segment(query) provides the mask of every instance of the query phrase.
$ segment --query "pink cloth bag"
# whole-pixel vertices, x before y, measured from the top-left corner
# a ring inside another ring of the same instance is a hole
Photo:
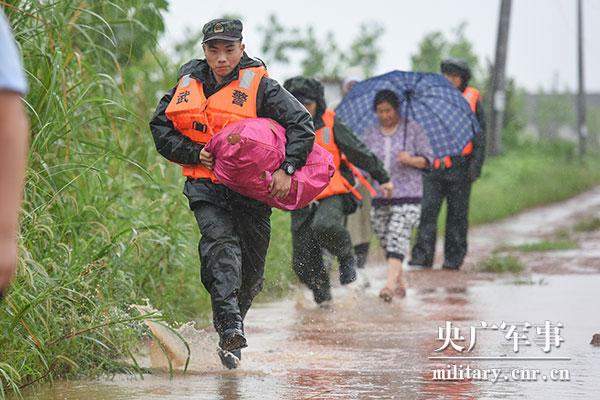
[[[284,128],[273,120],[264,118],[246,119],[227,125],[208,142],[205,148],[208,152],[212,153],[215,159],[213,170],[219,182],[242,195],[261,201],[271,206],[285,210],[293,210],[305,207],[320,193],[326,188],[335,170],[332,154],[315,143],[307,159],[306,165],[293,174],[290,194],[284,199],[273,198],[268,191],[272,173],[277,170],[285,158],[286,137]]]

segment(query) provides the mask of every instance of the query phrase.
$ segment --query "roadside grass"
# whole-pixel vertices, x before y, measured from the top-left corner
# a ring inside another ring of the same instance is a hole
[[[289,293],[289,289],[296,279],[295,275],[292,269],[292,251],[291,244],[290,213],[274,209],[271,219],[272,229],[271,239],[265,269],[265,281],[263,290],[256,298],[257,301],[266,301],[270,299],[281,297]]]
[[[600,162],[597,154],[590,154],[583,161],[573,158],[572,145],[559,142],[541,142],[537,143],[528,143],[509,149],[502,155],[487,159],[484,165],[482,176],[473,184],[469,214],[470,225],[478,225],[497,221],[531,208],[565,200],[600,184]],[[446,204],[444,203],[439,219],[439,232],[444,232],[446,219]],[[588,229],[594,229],[600,222],[590,222]],[[583,229],[589,225],[582,225]]]
[[[591,154],[583,161],[572,158],[572,146],[562,143],[532,143],[509,150],[499,157],[487,159],[482,176],[474,185],[471,201],[470,220],[475,225],[496,221],[533,207],[564,200],[600,184],[600,163],[597,156]]]
[[[481,262],[479,266],[479,270],[483,272],[498,273],[511,273],[516,274],[521,273],[524,269],[524,265],[519,259],[514,256],[510,255],[502,255],[494,254]]]
[[[577,242],[570,240],[546,240],[542,241],[512,246],[502,246],[495,250],[496,252],[511,251],[516,251],[525,253],[536,252],[540,252],[562,250],[576,249],[578,246]]]
[[[600,219],[599,217],[595,217],[593,218],[579,221],[573,228],[574,231],[577,232],[581,233],[586,232],[591,232],[595,231],[600,230]]]
[[[30,87],[25,103],[30,117],[31,137],[19,242],[18,274],[0,305],[0,398],[35,383],[63,377],[93,376],[118,372],[136,373],[140,371],[133,356],[142,336],[149,334],[142,319],[162,320],[182,315],[175,313],[143,317],[129,307],[149,297],[154,304],[171,302],[169,311],[182,310],[191,314],[208,307],[207,296],[180,271],[192,269],[187,252],[190,247],[187,241],[193,234],[179,203],[166,195],[173,187],[156,184],[160,172],[154,150],[147,139],[140,140],[140,119],[129,102],[115,52],[116,42],[113,29],[136,23],[124,2],[82,2],[71,0],[41,1],[12,1],[5,9],[22,52]],[[143,129],[147,131],[147,122],[144,116]],[[142,23],[135,30],[145,29]],[[150,171],[145,165],[157,167]],[[197,272],[197,260],[193,268]]]

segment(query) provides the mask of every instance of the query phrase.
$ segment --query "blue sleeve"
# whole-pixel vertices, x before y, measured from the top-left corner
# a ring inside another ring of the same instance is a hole
[[[3,12],[0,9],[0,90],[16,92],[22,95],[26,95],[28,88],[23,69],[20,55],[7,20]]]

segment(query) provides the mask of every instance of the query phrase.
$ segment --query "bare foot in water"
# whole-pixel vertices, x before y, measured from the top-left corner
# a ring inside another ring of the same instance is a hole
[[[394,291],[394,295],[402,298],[406,297],[406,288],[403,283],[402,286],[400,286],[396,287]]]
[[[383,287],[385,288],[382,288],[379,294],[379,297],[383,299],[386,302],[391,302],[395,291],[387,287]]]
[[[402,273],[401,269],[397,275],[395,282],[396,286],[394,291],[394,295],[395,295],[402,298],[406,297],[406,284],[405,280],[403,276],[403,271]]]
[[[393,297],[396,296],[403,298],[406,296],[406,285],[403,278],[402,267],[402,261],[395,259],[388,259],[389,266],[388,268],[387,279],[385,287],[380,291],[379,296],[386,302],[391,302]]]

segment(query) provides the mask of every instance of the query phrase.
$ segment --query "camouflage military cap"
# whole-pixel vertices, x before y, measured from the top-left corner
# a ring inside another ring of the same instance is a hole
[[[242,34],[243,26],[241,21],[236,19],[226,19],[223,18],[219,19],[215,19],[205,24],[202,31],[203,33],[203,43],[213,40],[237,41],[242,40]]]
[[[284,83],[284,88],[297,98],[301,103],[306,104],[307,101],[318,102],[324,98],[324,86],[316,79],[298,76],[286,80]]]
[[[455,74],[461,77],[464,81],[469,81],[471,77],[471,70],[468,64],[464,59],[458,58],[449,58],[442,61],[440,67],[442,73],[447,74]]]

